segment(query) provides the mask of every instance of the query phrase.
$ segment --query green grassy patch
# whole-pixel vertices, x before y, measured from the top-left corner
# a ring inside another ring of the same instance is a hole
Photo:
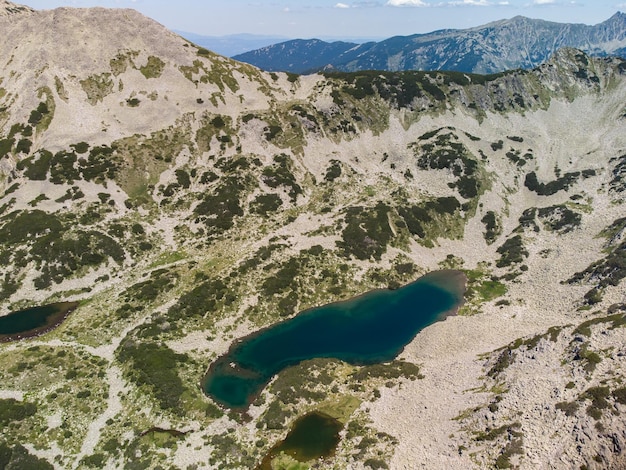
[[[148,79],[155,78],[159,78],[164,70],[165,64],[161,59],[155,56],[149,56],[146,65],[140,67],[139,69],[142,74]]]
[[[87,78],[80,81],[81,86],[87,97],[87,99],[90,104],[95,106],[98,102],[102,102],[104,98],[113,92],[114,84],[110,73],[105,73],[101,74],[96,74],[92,75]]]

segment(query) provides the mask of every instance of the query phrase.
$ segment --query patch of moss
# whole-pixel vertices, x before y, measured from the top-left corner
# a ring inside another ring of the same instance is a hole
[[[154,56],[149,56],[146,65],[139,67],[140,72],[144,75],[146,79],[156,78],[160,77],[163,71],[165,66],[165,62],[158,57]]]
[[[114,84],[110,73],[105,73],[92,75],[87,78],[80,81],[81,86],[87,97],[89,103],[94,106],[99,102],[102,102],[104,98],[113,92]]]

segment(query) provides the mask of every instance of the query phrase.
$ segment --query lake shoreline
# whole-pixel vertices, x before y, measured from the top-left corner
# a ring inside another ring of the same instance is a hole
[[[48,304],[38,308],[55,307],[57,311],[49,315],[46,319],[45,325],[18,333],[0,334],[0,343],[4,343],[15,342],[41,336],[59,327],[67,318],[80,304],[80,302],[58,302],[60,303]],[[2,318],[8,317],[12,315],[23,313],[32,309],[25,309],[16,312],[12,312]]]
[[[441,313],[437,321],[443,321],[449,317],[457,316],[460,309],[464,304],[464,297],[467,290],[468,280],[467,276],[464,272],[459,270],[448,269],[446,270],[434,271],[426,274],[417,280],[434,280],[437,287],[446,290],[457,298],[457,302],[455,307]]]
[[[206,396],[212,398],[220,407],[245,414],[252,403],[271,379],[270,377],[257,392],[251,394],[245,402],[240,405],[229,405],[218,400],[209,392],[207,386],[213,376],[220,373],[220,369],[242,369],[238,372],[257,374],[251,370],[244,371],[232,358],[243,343],[260,336],[268,330],[289,322],[298,317],[302,318],[307,316],[312,312],[321,307],[314,307],[303,311],[294,316],[260,329],[233,341],[227,352],[212,362],[207,368],[200,383],[201,388]],[[428,273],[401,287],[406,288],[416,284],[428,285],[438,290],[443,291],[454,298],[453,307],[439,313],[432,319],[430,323],[420,328],[415,334],[416,335],[424,328],[434,323],[444,320],[448,317],[456,315],[464,300],[464,295],[467,285],[467,276],[461,271],[448,269]],[[376,289],[348,299],[327,304],[329,306],[344,304],[348,302],[356,302],[375,293],[387,292],[398,289]],[[359,361],[350,360],[349,363],[356,365],[366,365],[372,362],[367,360]],[[406,343],[396,354],[400,354]],[[338,356],[336,360],[343,360]]]

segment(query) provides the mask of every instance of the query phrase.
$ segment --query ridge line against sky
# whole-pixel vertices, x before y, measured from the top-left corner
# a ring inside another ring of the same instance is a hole
[[[21,2],[38,10],[62,7],[84,7],[133,8],[163,24],[170,29],[211,36],[246,33],[294,38],[335,37],[387,38],[393,36],[426,33],[442,29],[465,29],[520,15],[554,22],[596,24],[606,20],[618,11],[626,11],[626,1],[620,0],[340,0],[179,0],[175,2],[170,0],[28,0]]]

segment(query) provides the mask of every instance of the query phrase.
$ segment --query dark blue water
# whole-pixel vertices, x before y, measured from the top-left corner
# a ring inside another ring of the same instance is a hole
[[[257,470],[272,470],[271,461],[283,452],[300,462],[305,462],[332,455],[335,450],[340,439],[339,434],[343,427],[341,422],[320,412],[312,412],[296,420],[285,439],[271,449],[266,457],[257,468]]]
[[[69,312],[77,307],[78,303],[72,302],[65,302],[30,308],[13,312],[5,316],[0,317],[0,340],[12,340],[35,335],[59,325]]]
[[[231,347],[229,352],[215,361],[206,375],[203,385],[204,392],[223,405],[230,408],[245,408],[275,374],[286,368],[305,360],[316,358],[334,358],[353,364],[369,364],[389,361],[395,358],[420,330],[440,319],[446,313],[456,308],[462,300],[463,290],[458,271],[442,271],[427,275],[410,284],[395,290],[376,290],[350,300],[331,304],[305,311],[295,317],[253,334]]]

